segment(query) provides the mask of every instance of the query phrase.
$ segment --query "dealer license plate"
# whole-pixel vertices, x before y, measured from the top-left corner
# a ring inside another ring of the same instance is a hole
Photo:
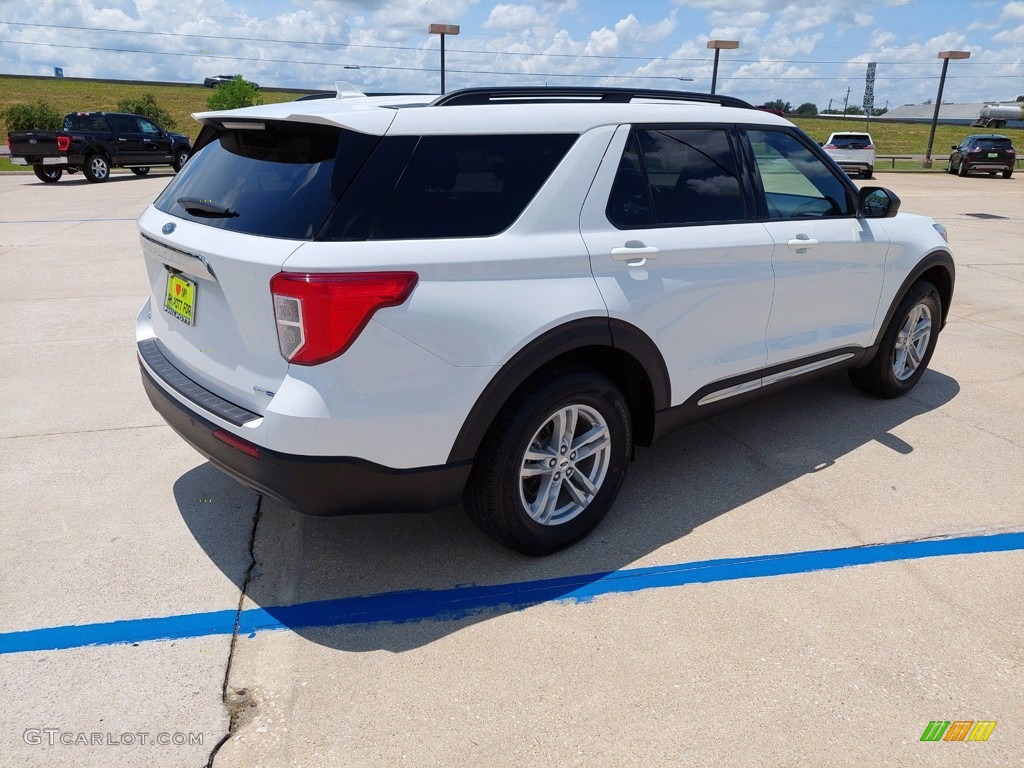
[[[988,153],[987,156],[989,158],[996,158],[998,157],[998,153],[992,152],[993,153]]]
[[[190,326],[195,324],[195,312],[197,283],[178,274],[168,273],[167,289],[164,306],[165,311]]]

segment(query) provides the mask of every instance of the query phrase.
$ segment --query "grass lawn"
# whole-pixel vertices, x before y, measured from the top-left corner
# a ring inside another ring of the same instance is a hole
[[[15,103],[33,103],[42,98],[61,115],[76,111],[117,111],[117,103],[122,99],[142,96],[147,93],[153,93],[157,103],[167,111],[177,123],[173,130],[195,139],[199,132],[199,124],[191,117],[191,113],[207,110],[206,101],[214,91],[200,85],[160,86],[83,81],[60,78],[39,79],[13,76],[0,76],[0,112]],[[265,103],[292,101],[303,94],[297,93],[260,91]],[[0,135],[5,141],[8,128],[0,120]]]
[[[878,155],[925,155],[930,127],[928,123],[894,123],[882,120],[872,119],[867,129],[874,141]],[[948,157],[951,145],[958,144],[964,137],[976,133],[998,133],[1010,137],[1016,147],[1024,146],[1024,130],[1015,128],[993,129],[976,128],[965,125],[940,125],[936,127],[932,156]],[[840,131],[853,132],[865,130],[865,120],[807,118],[788,116],[791,121],[797,125],[817,142],[826,141],[831,133]],[[880,161],[878,167],[889,167],[889,162]]]

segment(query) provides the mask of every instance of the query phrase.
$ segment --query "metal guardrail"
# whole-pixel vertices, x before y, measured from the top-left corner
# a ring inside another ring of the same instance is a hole
[[[924,162],[924,155],[876,155],[876,160],[875,167],[878,168],[881,161],[890,161],[890,168],[894,171],[896,161]],[[947,164],[950,156],[948,155],[933,155],[932,159],[933,167]],[[1020,170],[1024,161],[1024,157],[1018,157],[1015,162],[1015,169]]]

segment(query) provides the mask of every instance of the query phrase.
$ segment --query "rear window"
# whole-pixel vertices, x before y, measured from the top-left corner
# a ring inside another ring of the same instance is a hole
[[[846,149],[863,149],[873,144],[869,135],[857,135],[849,134],[847,135],[834,135],[831,139],[829,143],[837,148]]]
[[[334,127],[288,122],[265,121],[261,130],[230,130],[215,132],[208,128],[197,142],[198,150],[155,202],[158,210],[213,227],[249,234],[288,239],[312,239],[380,139]],[[203,211],[202,207],[225,211],[223,215]]]
[[[369,239],[459,238],[494,235],[509,227],[526,207],[577,138],[575,134],[489,135],[426,136],[419,139],[389,199],[370,230]]]
[[[977,146],[982,149],[1011,149],[1012,145],[1009,138],[983,138],[977,140]]]

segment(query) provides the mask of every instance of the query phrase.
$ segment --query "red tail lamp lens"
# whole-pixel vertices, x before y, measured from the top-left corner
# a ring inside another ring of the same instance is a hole
[[[62,152],[67,151],[70,145],[71,139],[69,136],[62,135],[58,135],[56,138],[58,150]]]
[[[415,272],[379,272],[375,273],[313,274],[279,273],[271,281],[280,352],[289,362],[304,365],[315,365],[337,357],[348,349],[376,311],[385,307],[398,306],[407,300],[419,277]]]

